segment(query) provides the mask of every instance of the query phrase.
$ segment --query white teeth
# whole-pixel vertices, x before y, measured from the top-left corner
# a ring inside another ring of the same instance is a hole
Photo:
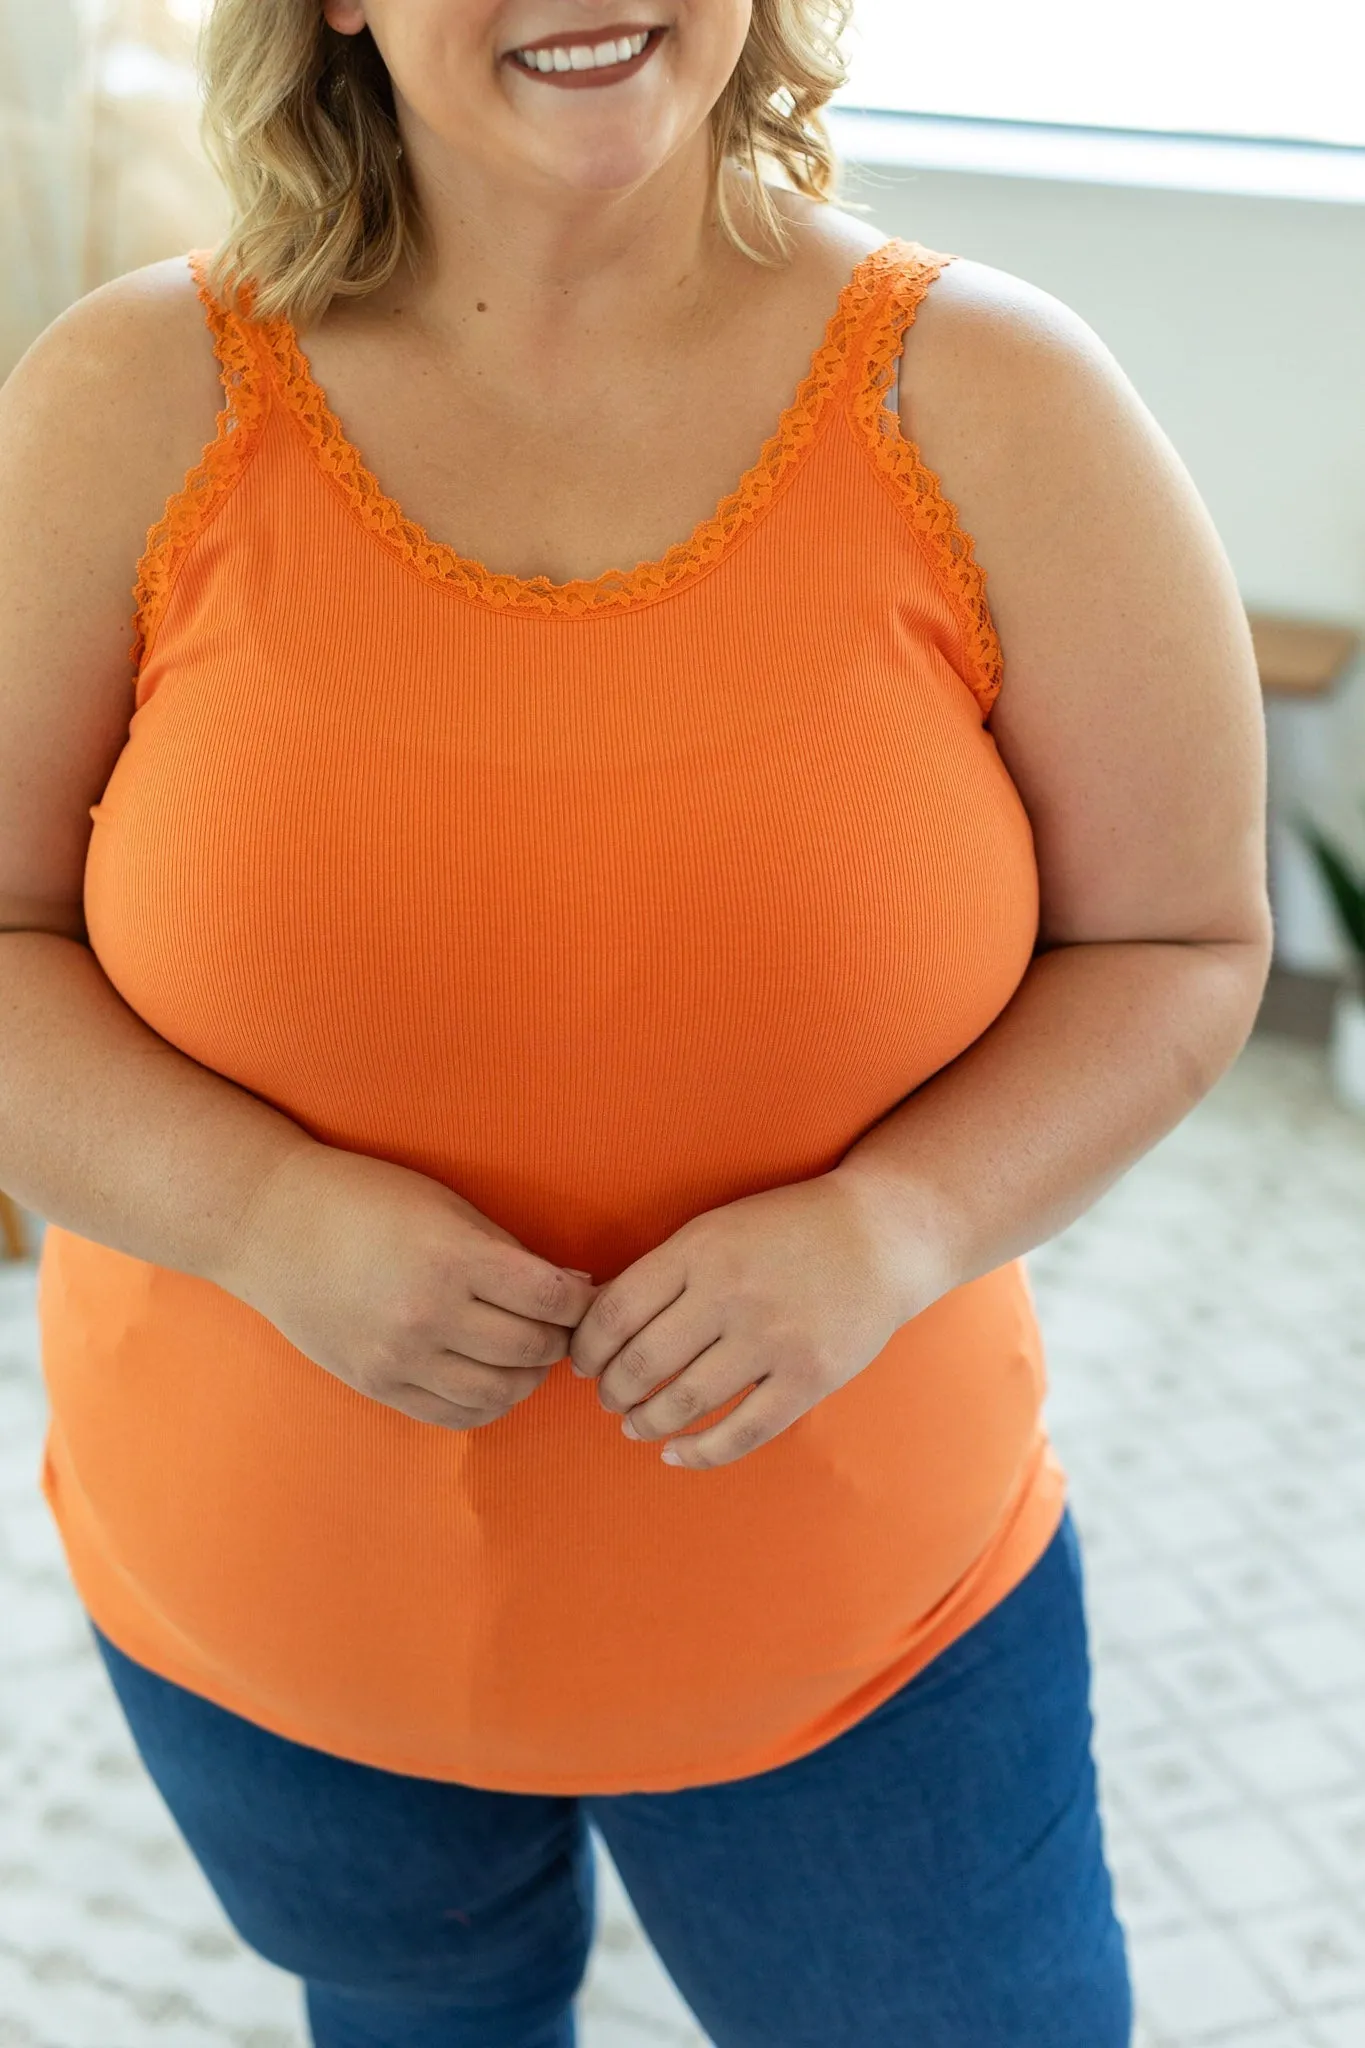
[[[625,37],[595,46],[580,45],[533,51],[519,50],[512,54],[525,68],[533,68],[541,72],[590,69],[622,63],[641,53],[649,39],[649,32],[631,37]]]

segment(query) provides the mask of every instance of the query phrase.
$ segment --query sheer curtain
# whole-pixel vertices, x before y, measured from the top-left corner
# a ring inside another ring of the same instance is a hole
[[[199,146],[193,52],[204,0],[0,0],[0,377],[7,373],[35,335],[74,299],[116,274],[216,239],[226,219],[225,198]]]

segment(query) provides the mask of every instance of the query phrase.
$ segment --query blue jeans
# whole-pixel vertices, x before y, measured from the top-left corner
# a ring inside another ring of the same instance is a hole
[[[302,1978],[315,2048],[576,2048],[573,2002],[593,1945],[595,1904],[591,1824],[599,1830],[659,1958],[716,2048],[1130,2048],[1132,2009],[1124,1933],[1114,1909],[1096,1800],[1081,1559],[1069,1510],[1043,1558],[1010,1594],[888,1700],[834,1740],[789,1764],[739,1780],[663,1793],[563,1796],[514,1794],[390,1773],[282,1739],[129,1661],[96,1630],[96,1639],[146,1768],[240,1936],[267,1959]]]

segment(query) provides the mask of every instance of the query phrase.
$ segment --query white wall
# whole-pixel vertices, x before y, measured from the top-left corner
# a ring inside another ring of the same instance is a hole
[[[873,208],[864,218],[879,229],[996,266],[1032,281],[1076,309],[1109,346],[1184,459],[1219,529],[1248,607],[1319,618],[1365,631],[1365,206],[923,170],[848,166],[842,196]],[[1318,885],[1286,823],[1305,801],[1365,852],[1365,665],[1361,662],[1335,699],[1315,705],[1271,703],[1272,877],[1281,964],[1311,973],[1338,965],[1344,955]]]

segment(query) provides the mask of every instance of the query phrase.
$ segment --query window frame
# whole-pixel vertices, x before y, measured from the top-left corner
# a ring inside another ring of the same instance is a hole
[[[938,170],[1205,193],[1294,199],[1365,206],[1365,146],[1194,134],[911,112],[830,101],[822,112],[838,156],[851,165]]]

